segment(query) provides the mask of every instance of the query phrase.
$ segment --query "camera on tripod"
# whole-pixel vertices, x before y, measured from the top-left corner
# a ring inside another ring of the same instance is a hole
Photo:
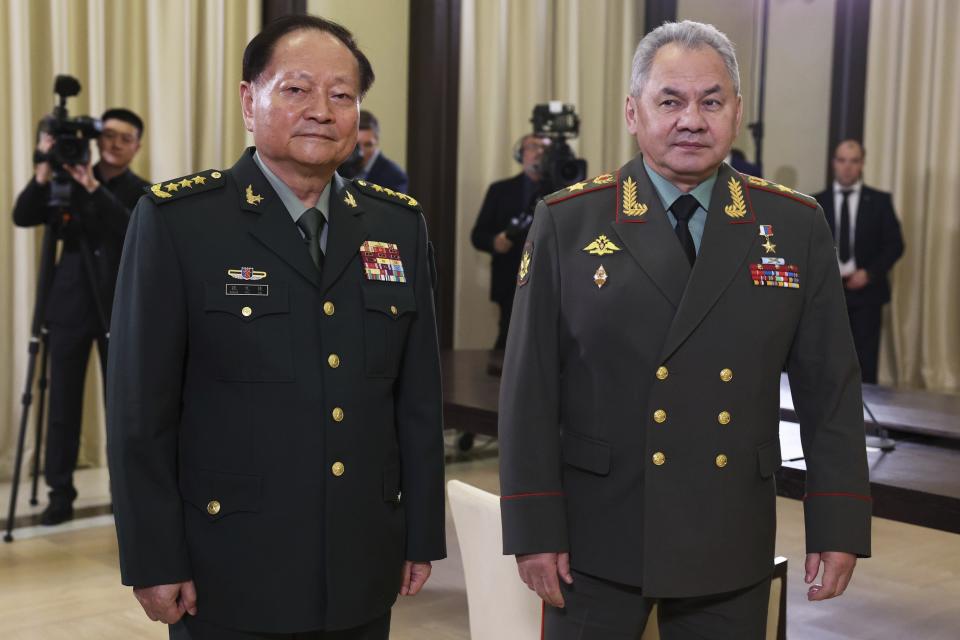
[[[55,77],[54,92],[59,98],[59,104],[55,106],[52,113],[40,120],[39,131],[51,135],[54,141],[52,147],[45,153],[38,150],[34,152],[34,163],[48,162],[53,172],[49,205],[53,207],[67,207],[70,201],[71,177],[62,169],[63,165],[84,165],[90,162],[90,141],[99,137],[102,131],[102,123],[98,119],[88,116],[81,116],[70,118],[66,105],[67,99],[80,94],[81,84],[77,79],[68,75],[59,75]]]
[[[552,101],[534,106],[531,121],[535,135],[551,139],[551,143],[545,151],[541,161],[541,167],[544,183],[544,193],[549,193],[586,179],[587,165],[585,160],[577,158],[566,140],[578,137],[580,120],[576,113],[574,105]]]

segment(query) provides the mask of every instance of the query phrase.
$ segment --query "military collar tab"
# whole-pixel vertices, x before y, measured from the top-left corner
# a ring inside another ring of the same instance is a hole
[[[410,196],[386,187],[381,186],[362,179],[356,179],[349,182],[356,188],[359,193],[397,204],[401,204],[408,208],[418,211],[421,211],[418,201]]]
[[[225,183],[223,174],[217,170],[207,170],[193,174],[189,174],[173,180],[156,183],[145,189],[146,193],[156,204],[161,205],[198,193],[222,187]]]
[[[765,179],[746,174],[741,173],[742,178],[746,181],[747,185],[751,188],[769,192],[794,200],[810,208],[815,208],[819,205],[815,198],[787,187]]]
[[[544,198],[544,202],[549,205],[553,205],[584,194],[603,189],[614,187],[616,184],[616,178],[613,174],[605,173],[595,177],[575,183],[548,195]]]

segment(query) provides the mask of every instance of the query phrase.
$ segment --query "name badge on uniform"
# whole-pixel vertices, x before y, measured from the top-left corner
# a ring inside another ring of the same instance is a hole
[[[230,296],[269,296],[269,285],[263,284],[225,284],[225,295]]]
[[[376,241],[366,241],[361,245],[360,252],[365,276],[368,280],[405,283],[406,281],[403,264],[396,244]]]

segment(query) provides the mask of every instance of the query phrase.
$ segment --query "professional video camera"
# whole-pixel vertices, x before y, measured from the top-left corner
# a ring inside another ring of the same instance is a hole
[[[53,207],[67,207],[70,201],[71,177],[63,170],[62,165],[86,165],[90,160],[90,142],[101,134],[102,124],[99,120],[88,116],[80,116],[70,119],[66,105],[67,98],[78,95],[81,90],[81,83],[75,78],[68,75],[58,75],[55,80],[54,91],[59,97],[59,104],[53,108],[53,112],[42,119],[39,125],[39,131],[50,134],[54,139],[54,143],[48,152],[34,151],[34,163],[49,162],[53,172],[49,205]]]
[[[535,134],[550,139],[551,143],[544,153],[541,162],[545,193],[549,193],[583,180],[586,176],[587,165],[585,160],[577,158],[566,140],[578,137],[579,127],[579,119],[573,105],[554,101],[534,106],[531,120]]]

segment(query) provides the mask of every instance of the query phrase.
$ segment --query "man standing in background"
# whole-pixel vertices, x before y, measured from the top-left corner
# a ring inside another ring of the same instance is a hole
[[[823,210],[834,238],[841,275],[843,279],[847,307],[851,328],[864,382],[876,384],[877,378],[882,308],[891,298],[888,273],[903,254],[904,246],[900,225],[893,207],[891,195],[864,185],[862,177],[865,152],[858,140],[843,140],[835,149],[832,164],[834,179],[833,187],[815,195]]]
[[[44,476],[49,489],[49,503],[41,515],[41,524],[53,526],[73,518],[73,501],[78,496],[73,481],[79,451],[86,370],[92,344],[97,344],[102,374],[106,372],[110,315],[122,247],[130,213],[149,184],[129,169],[140,147],[144,125],[140,117],[128,109],[116,108],[105,111],[101,118],[102,130],[97,142],[101,159],[94,165],[64,166],[72,179],[69,220],[51,219],[61,213],[48,206],[54,169],[46,159],[36,164],[34,177],[17,199],[13,213],[14,223],[19,226],[54,225],[64,245],[47,298],[45,323],[49,333],[50,383],[49,416],[44,461]],[[93,259],[93,283],[84,265],[80,243],[82,238],[89,245]],[[36,149],[41,154],[47,154],[55,143],[52,135],[42,132]],[[103,309],[105,316],[102,320],[98,307]]]
[[[380,125],[376,117],[370,111],[360,110],[358,141],[362,155],[362,169],[356,177],[383,187],[403,193],[408,192],[408,176],[401,167],[383,154],[380,147]]]

